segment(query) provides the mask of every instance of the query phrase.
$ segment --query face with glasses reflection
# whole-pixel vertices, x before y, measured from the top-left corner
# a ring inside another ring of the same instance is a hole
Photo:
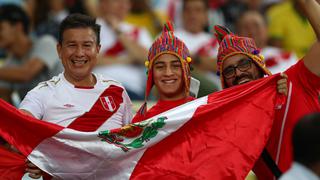
[[[261,71],[253,61],[247,56],[243,54],[238,54],[228,58],[224,61],[223,66],[222,75],[224,76],[226,87],[231,87],[237,85],[246,83],[263,77],[263,75]]]

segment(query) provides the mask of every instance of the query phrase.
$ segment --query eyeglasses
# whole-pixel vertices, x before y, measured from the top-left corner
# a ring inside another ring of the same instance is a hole
[[[253,61],[249,58],[247,59],[242,59],[238,64],[234,66],[230,66],[225,69],[224,69],[222,73],[224,77],[228,79],[234,77],[236,73],[236,69],[241,70],[239,71],[244,72],[251,68],[252,62]]]

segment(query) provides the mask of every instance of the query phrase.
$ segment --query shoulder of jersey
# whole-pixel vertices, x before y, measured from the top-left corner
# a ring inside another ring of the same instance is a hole
[[[95,75],[97,76],[99,81],[100,81],[102,85],[107,86],[113,85],[118,86],[123,88],[123,85],[119,82],[113,79],[108,77],[104,77],[104,76],[97,74],[99,75]]]
[[[60,85],[61,84],[61,80],[62,80],[60,76],[54,76],[53,78],[47,81],[40,82],[37,86],[36,89],[40,90],[42,89],[46,89],[46,90],[54,88]]]

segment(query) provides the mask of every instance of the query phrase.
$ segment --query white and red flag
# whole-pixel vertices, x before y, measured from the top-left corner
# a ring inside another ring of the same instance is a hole
[[[192,179],[244,179],[260,155],[267,142],[274,119],[275,109],[283,99],[276,92],[276,84],[277,76],[274,76],[215,93],[180,106],[139,123],[128,125],[120,129],[109,130],[98,132],[83,132],[38,120],[24,115],[14,108],[2,101],[0,105],[0,135],[19,150],[22,155],[17,155],[11,166],[0,166],[0,177],[11,176],[22,176],[24,168],[23,158],[27,158],[37,166],[55,178],[64,179]],[[9,157],[10,153],[0,148],[0,165],[3,156]]]

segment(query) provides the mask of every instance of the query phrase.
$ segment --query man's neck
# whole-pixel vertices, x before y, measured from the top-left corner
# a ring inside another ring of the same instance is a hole
[[[64,78],[65,77],[67,81],[74,85],[76,87],[92,87],[96,84],[97,80],[95,76],[92,73],[90,76],[83,78],[78,78],[72,77],[68,75],[67,76],[65,72],[64,74]]]

